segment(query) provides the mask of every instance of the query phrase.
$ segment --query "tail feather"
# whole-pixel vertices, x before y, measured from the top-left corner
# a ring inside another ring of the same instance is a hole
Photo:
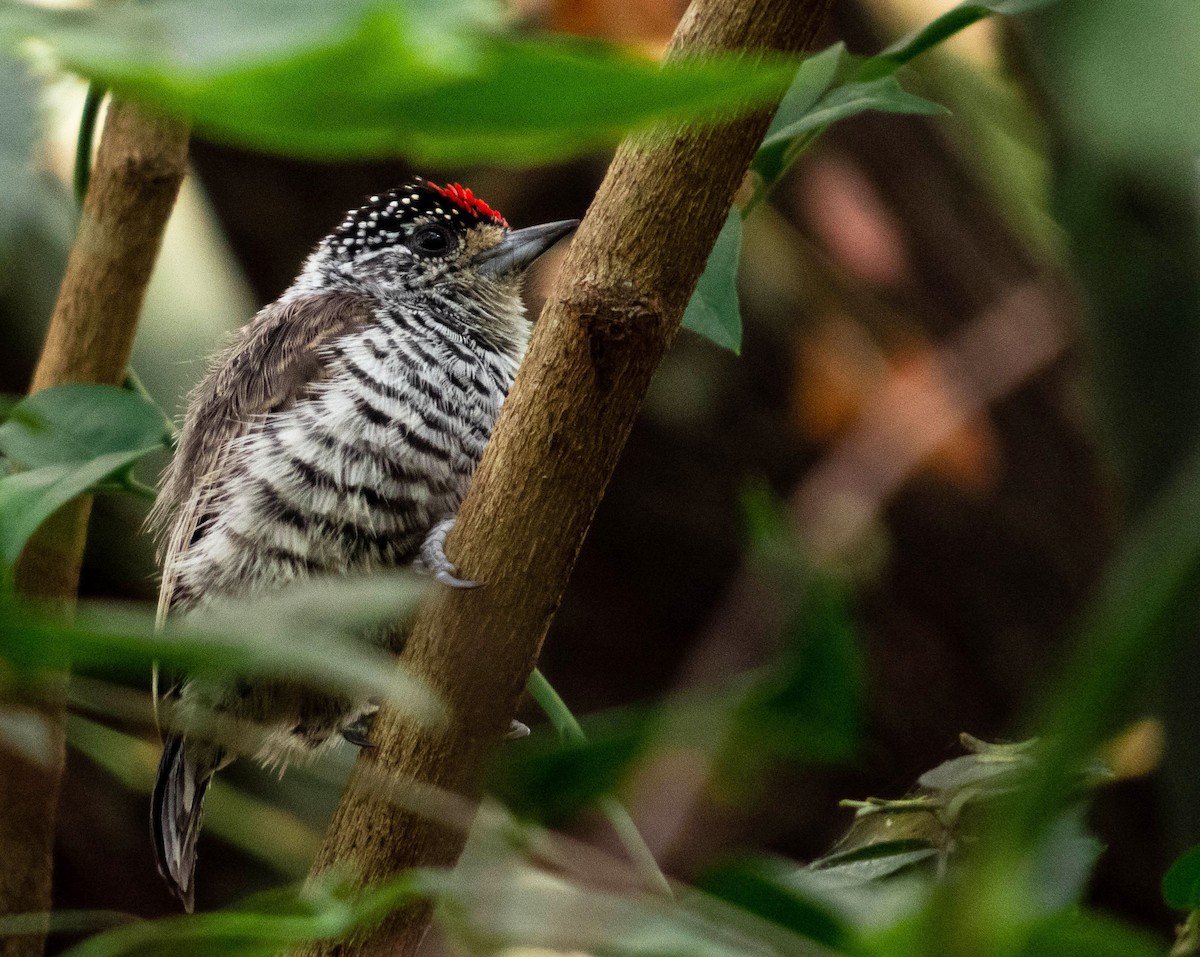
[[[197,746],[181,737],[172,735],[164,739],[164,748],[152,797],[151,830],[157,866],[160,874],[188,912],[192,912],[194,905],[194,873],[196,861],[196,845],[202,822],[205,796],[213,774],[220,765],[221,755],[218,749],[204,745]]]

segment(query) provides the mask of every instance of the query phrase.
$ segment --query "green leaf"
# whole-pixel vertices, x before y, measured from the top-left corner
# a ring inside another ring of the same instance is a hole
[[[1056,0],[994,0],[982,2],[967,0],[906,37],[893,44],[881,53],[864,61],[858,73],[858,79],[869,80],[891,74],[923,53],[977,22],[993,15],[1014,15],[1034,10],[1054,2]]]
[[[160,410],[134,393],[117,387],[75,384],[44,390],[17,403],[0,426],[0,454],[22,469],[0,477],[0,577],[7,579],[25,544],[45,519],[72,499],[99,484],[122,474],[147,453],[168,446]]]
[[[661,121],[709,120],[747,109],[784,91],[795,65],[782,60],[754,63],[728,54],[661,65],[620,48],[558,36],[520,37],[501,33],[495,6],[390,0],[356,0],[335,4],[304,0],[266,0],[250,4],[232,0],[165,0],[73,10],[36,9],[8,0],[0,5],[0,33],[15,40],[33,35],[48,42],[68,68],[171,113],[188,115],[205,135],[260,149],[324,159],[403,154],[418,161],[439,163],[492,162],[512,164],[560,158],[611,143],[627,131]]]
[[[849,77],[857,60],[848,54],[844,43],[840,42],[806,58],[801,64],[768,129],[765,139],[769,139],[784,128],[803,119],[837,81],[843,81]]]
[[[801,936],[848,955],[865,954],[865,948],[850,928],[823,906],[815,903],[781,880],[783,874],[795,866],[771,860],[745,858],[726,861],[702,874],[696,884],[699,889]]]
[[[1162,883],[1163,898],[1170,907],[1182,910],[1200,909],[1200,846],[1189,849],[1173,863],[1164,876]]]
[[[169,952],[174,957],[205,957],[216,954],[244,957],[273,957],[286,948],[304,943],[344,937],[353,931],[373,925],[391,911],[434,895],[442,884],[439,874],[412,871],[357,891],[352,883],[335,876],[318,878],[299,888],[256,895],[235,907],[211,913],[181,916],[125,925],[91,937],[66,951],[63,957],[153,957]]]
[[[900,872],[937,855],[938,851],[929,841],[921,838],[901,838],[870,843],[850,850],[831,853],[803,869],[803,873],[826,884],[838,887],[855,886],[876,882]]]
[[[567,825],[582,809],[594,806],[601,798],[617,791],[636,760],[644,751],[652,725],[648,714],[631,710],[587,722],[586,741],[562,742],[547,734],[536,734],[511,743],[494,755],[488,779],[488,790],[519,816],[554,826]]]
[[[158,446],[149,446],[129,451],[109,453],[85,462],[54,465],[4,476],[0,480],[0,577],[8,580],[12,569],[29,539],[46,519],[64,505],[90,488],[117,475]]]
[[[467,953],[495,953],[510,947],[603,954],[607,957],[761,957],[786,954],[790,957],[829,957],[828,949],[764,921],[752,919],[706,895],[687,895],[677,901],[655,894],[618,893],[601,886],[574,881],[562,873],[552,873],[532,865],[524,852],[530,839],[526,830],[518,827],[495,805],[485,805],[476,819],[468,843],[439,904],[439,920],[455,944]]]
[[[1038,925],[1029,934],[1019,957],[1164,957],[1165,945],[1150,936],[1106,917],[1087,913],[1065,913]]]
[[[874,57],[863,59],[850,56],[840,42],[803,62],[751,166],[762,180],[745,211],[752,209],[798,157],[832,124],[869,111],[924,115],[948,114],[949,110],[926,99],[907,93],[892,74],[922,53],[979,20],[994,14],[1014,14],[1039,7],[1054,0],[997,0],[993,2],[965,3],[947,12],[923,28]]]
[[[850,83],[837,87],[821,98],[805,116],[776,134],[779,139],[791,139],[820,130],[841,120],[869,111],[909,114],[932,115],[950,113],[945,107],[905,91],[894,77],[889,76],[872,81]]]
[[[756,765],[781,761],[842,762],[856,756],[861,730],[862,692],[862,665],[847,591],[831,579],[813,577],[799,606],[787,627],[784,659],[757,682],[733,716],[729,742],[725,748],[723,765],[731,780],[745,780]]]
[[[736,209],[730,212],[710,254],[704,270],[683,317],[683,326],[736,353],[741,352],[742,328],[737,287],[742,238],[742,217]]]
[[[205,829],[245,853],[274,867],[291,879],[298,879],[307,872],[320,846],[321,834],[288,812],[249,795],[218,776],[211,783],[205,813]],[[149,794],[153,788],[161,752],[161,747],[72,714],[67,722],[67,739],[70,746],[119,780],[125,787]],[[272,835],[269,841],[263,841],[263,834]]]
[[[228,680],[234,675],[260,675],[304,682],[315,687],[363,698],[378,697],[401,705],[428,721],[441,716],[441,705],[429,690],[398,667],[390,655],[361,641],[361,635],[372,628],[398,623],[414,609],[425,584],[412,574],[383,573],[357,578],[308,578],[260,597],[218,600],[183,618],[169,620],[160,631],[150,609],[86,604],[68,618],[10,601],[0,603],[0,630],[6,638],[0,646],[0,657],[17,675],[67,669],[143,681],[155,661],[202,679]]]

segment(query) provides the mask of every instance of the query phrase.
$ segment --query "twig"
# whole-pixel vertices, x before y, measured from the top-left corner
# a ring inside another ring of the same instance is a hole
[[[119,384],[125,375],[137,320],[164,227],[186,168],[187,130],[177,123],[154,118],[130,104],[114,101],[110,106],[78,230],[30,392],[70,382]],[[61,697],[35,703],[49,742],[49,761],[36,765],[11,752],[0,751],[0,902],[0,913],[46,912],[50,907],[52,853],[58,795],[64,759],[64,713]],[[58,511],[30,541],[17,568],[17,583],[23,594],[68,604],[76,594],[91,500],[83,496]],[[44,938],[33,935],[0,940],[0,957],[36,957],[43,952]]]
[[[631,860],[645,880],[648,887],[669,897],[674,896],[670,885],[628,811],[622,803],[612,795],[603,795],[598,803],[598,808],[608,821],[625,848]],[[539,669],[535,668],[529,678],[528,689],[564,742],[575,745],[585,745],[589,739],[565,702]]]

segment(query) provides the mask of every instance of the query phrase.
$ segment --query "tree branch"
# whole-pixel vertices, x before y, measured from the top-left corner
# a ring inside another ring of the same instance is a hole
[[[71,382],[119,384],[125,376],[142,301],[167,220],[186,168],[187,130],[180,124],[152,117],[132,105],[114,101],[110,107],[76,236],[30,392]],[[0,751],[0,914],[43,912],[50,909],[53,843],[59,787],[64,760],[63,711],[61,695],[53,694],[29,705],[30,716],[45,726],[46,763],[37,763],[6,749]],[[24,595],[68,604],[76,595],[91,499],[81,498],[69,503],[46,522],[24,551],[17,570],[17,585]],[[35,957],[43,952],[44,939],[31,935],[0,939],[0,957]]]
[[[450,552],[464,576],[487,584],[471,591],[439,590],[424,604],[408,641],[404,663],[445,700],[452,718],[436,729],[423,729],[400,713],[382,712],[375,726],[376,747],[360,757],[360,772],[393,772],[460,793],[475,794],[483,758],[508,726],[593,515],[635,419],[654,371],[678,330],[681,317],[741,180],[770,120],[766,112],[715,127],[679,130],[631,138],[621,146],[574,241],[450,538]],[[409,866],[451,866],[466,838],[359,790],[352,779],[329,829],[313,873],[340,863],[354,865],[363,881],[377,880]],[[811,41],[828,8],[829,0],[694,0],[677,32],[669,55],[677,58],[715,49],[799,51]],[[304,955],[412,954],[429,923],[429,907],[415,907],[394,915],[374,932],[352,942],[304,948]]]

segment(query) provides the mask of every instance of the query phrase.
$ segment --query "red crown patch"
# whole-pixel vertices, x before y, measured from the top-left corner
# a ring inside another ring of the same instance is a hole
[[[474,196],[471,190],[456,183],[443,187],[436,184],[431,181],[426,181],[429,187],[456,204],[463,210],[481,218],[490,218],[500,225],[507,228],[509,224],[501,214],[482,200]]]

